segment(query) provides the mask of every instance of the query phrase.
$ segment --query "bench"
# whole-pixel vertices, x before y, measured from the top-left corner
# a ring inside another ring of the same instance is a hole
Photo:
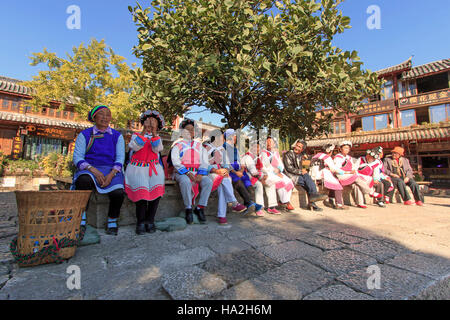
[[[161,220],[167,218],[179,216],[185,209],[179,188],[176,182],[172,180],[166,180],[165,185],[165,195],[161,198],[155,220]],[[91,196],[87,213],[87,221],[89,225],[98,228],[103,228],[106,226],[108,207],[109,209],[109,199],[107,195],[104,195],[94,192]],[[136,213],[135,205],[125,194],[125,198],[121,208],[119,220],[119,226],[133,225],[136,224]],[[217,216],[217,211],[218,201],[217,192],[212,192],[208,202],[208,206],[205,211],[205,215],[210,216]]]

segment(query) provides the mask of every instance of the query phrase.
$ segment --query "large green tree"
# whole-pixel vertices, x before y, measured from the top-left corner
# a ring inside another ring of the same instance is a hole
[[[73,54],[67,54],[66,59],[59,57],[46,49],[39,53],[33,53],[30,65],[35,66],[45,63],[47,70],[39,71],[38,75],[33,77],[32,81],[22,83],[33,89],[31,104],[37,109],[54,101],[60,103],[60,108],[64,109],[68,105],[72,105],[77,113],[85,117],[93,106],[100,104],[108,105],[112,112],[114,125],[125,127],[130,119],[136,119],[140,111],[133,106],[130,97],[134,87],[133,77],[130,72],[130,68],[126,63],[124,58],[116,54],[105,42],[92,39],[88,47],[83,44],[73,48]]]
[[[321,133],[329,128],[331,115],[317,116],[315,112],[317,107],[322,106],[341,112],[354,111],[358,102],[380,90],[376,74],[362,69],[362,64],[356,52],[343,51],[333,46],[333,37],[348,28],[350,20],[337,9],[342,0],[323,0],[319,2],[311,0],[287,1],[255,0],[153,0],[150,7],[144,8],[139,4],[129,9],[137,26],[139,44],[133,48],[135,55],[142,60],[142,68],[133,73],[137,82],[138,103],[151,103],[159,108],[166,116],[181,115],[186,107],[197,106],[204,107],[223,116],[229,127],[242,128],[246,126],[278,128],[286,135],[311,136]]]

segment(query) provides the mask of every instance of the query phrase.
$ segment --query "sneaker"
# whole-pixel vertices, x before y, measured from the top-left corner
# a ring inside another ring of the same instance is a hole
[[[336,209],[336,207],[333,202],[332,202],[328,200],[324,200],[323,202],[324,206],[331,208]]]
[[[281,215],[281,212],[279,211],[275,208],[269,208],[267,211],[268,213],[276,215]]]
[[[244,215],[257,211],[255,207],[256,207],[256,203],[254,203],[252,202],[247,208],[246,210],[241,213]]]
[[[323,210],[323,209],[319,207],[313,202],[312,202],[308,205],[307,209],[310,210],[312,210],[318,212],[324,211]]]
[[[286,205],[286,209],[290,211],[296,210],[295,209],[290,203],[289,201]]]
[[[416,201],[416,205],[419,206],[424,206],[424,203],[421,201]]]
[[[238,213],[240,213],[246,210],[248,210],[246,209],[248,208],[243,205],[239,203],[236,206],[232,207],[232,211]]]
[[[256,216],[260,217],[264,217],[265,215],[264,211],[262,210],[260,210],[256,212]]]
[[[404,205],[411,205],[414,203],[410,200],[408,200],[404,202]]]
[[[358,208],[367,209],[367,206],[365,205],[357,205]]]
[[[219,217],[218,220],[219,220],[219,224],[222,225],[227,225],[228,223],[227,224],[227,219],[225,218]]]
[[[337,210],[349,210],[349,207],[344,205],[341,205],[337,204],[335,208]]]
[[[370,197],[378,199],[382,197],[382,194],[380,194],[376,192],[372,193],[374,194],[369,194]]]
[[[380,201],[376,203],[378,204],[377,205],[380,207],[385,208],[386,206],[384,202]]]

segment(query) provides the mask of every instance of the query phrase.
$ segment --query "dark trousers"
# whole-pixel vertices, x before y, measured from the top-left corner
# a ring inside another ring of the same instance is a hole
[[[124,189],[117,189],[107,194],[110,200],[108,213],[108,217],[112,219],[117,219],[120,215],[120,211],[122,204],[124,200]],[[80,176],[79,176],[75,183],[75,190],[96,190],[95,182],[92,180],[91,176],[85,174]],[[86,212],[88,210],[89,202],[86,208]]]
[[[238,193],[242,198],[244,201],[244,205],[248,207],[251,203],[252,203],[250,194],[249,193],[242,180],[237,180],[239,181],[233,181],[232,186],[233,184],[233,187]]]
[[[413,194],[415,201],[420,201],[424,202],[424,199],[421,193],[420,194],[419,185],[412,179],[410,179],[406,185],[404,181],[404,180],[400,178],[392,178],[392,182],[393,182],[395,188],[397,188],[401,196],[403,201],[407,201],[411,199],[408,192],[407,191],[406,186],[410,187],[411,190]]]
[[[395,189],[394,189],[389,192],[388,191],[389,187],[390,189],[390,181],[386,180],[387,179],[382,179],[378,185],[375,185],[375,191],[383,195],[383,197],[387,196],[390,200],[392,203],[392,200]],[[384,202],[384,198],[381,198],[380,201]]]
[[[315,194],[317,194],[317,189],[316,185],[312,179],[309,174],[306,174],[298,176],[297,183],[297,185],[299,185],[305,189],[308,195]]]
[[[159,203],[161,197],[160,197],[152,201],[149,201],[143,200],[136,202],[136,212],[137,224],[154,224],[155,217]]]

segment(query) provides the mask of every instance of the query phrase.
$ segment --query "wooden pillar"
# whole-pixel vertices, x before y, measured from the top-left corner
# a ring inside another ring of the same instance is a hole
[[[398,113],[399,115],[398,104],[399,96],[398,87],[398,83],[397,76],[395,73],[393,76],[393,83],[394,89],[393,87],[394,97],[394,103],[393,122],[393,127],[395,128],[399,128]]]
[[[349,115],[347,113],[345,116],[345,123],[346,129],[346,133],[351,133],[351,120]]]

